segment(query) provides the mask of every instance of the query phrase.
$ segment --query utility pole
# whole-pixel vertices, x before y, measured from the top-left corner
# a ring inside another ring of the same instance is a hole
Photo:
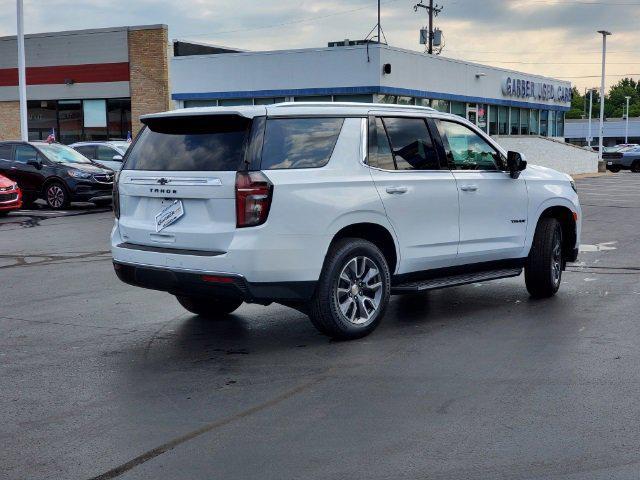
[[[592,134],[592,119],[593,97],[593,93],[594,89],[592,88],[590,89],[589,90],[589,114],[588,119],[589,117],[588,124],[588,144],[589,148],[591,148],[593,139]]]
[[[607,171],[603,161],[603,147],[604,125],[605,90],[606,66],[606,46],[607,36],[611,36],[611,32],[602,30],[597,32],[602,35],[603,42],[602,53],[602,72],[601,79],[600,102],[600,120],[599,124],[600,130],[599,132],[598,171],[601,172]]]
[[[28,141],[27,101],[26,98],[26,76],[25,57],[24,34],[24,23],[23,0],[17,0],[17,43],[18,51],[19,101],[21,136],[22,141]]]
[[[377,7],[377,33],[378,43],[382,44],[381,39],[381,0],[378,0]]]
[[[630,96],[625,96],[626,100],[626,121],[625,140],[625,144],[629,143],[628,142],[629,119],[629,108]]]
[[[418,4],[414,5],[414,11],[418,12],[418,8],[422,8],[428,11],[428,16],[428,48],[427,52],[430,54],[433,54],[433,42],[434,34],[433,21],[434,17],[438,15],[442,11],[442,7],[436,4],[434,7],[434,0],[429,0],[429,4],[428,6],[423,3],[423,0],[421,0]]]

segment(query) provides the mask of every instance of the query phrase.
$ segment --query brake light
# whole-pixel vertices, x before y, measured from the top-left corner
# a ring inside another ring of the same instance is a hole
[[[268,215],[271,203],[273,191],[273,185],[265,175],[259,171],[248,172],[248,171],[237,172],[236,179],[236,203],[237,225],[238,228],[248,227],[260,225],[266,222]]]
[[[115,173],[113,182],[112,201],[113,211],[116,219],[120,219],[119,186],[119,177],[120,173],[119,171]]]

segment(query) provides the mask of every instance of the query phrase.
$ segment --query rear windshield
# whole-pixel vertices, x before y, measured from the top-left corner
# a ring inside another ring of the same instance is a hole
[[[236,171],[243,158],[252,121],[243,117],[230,116],[198,116],[148,119],[144,129],[130,150],[124,168],[130,170],[175,171]]]

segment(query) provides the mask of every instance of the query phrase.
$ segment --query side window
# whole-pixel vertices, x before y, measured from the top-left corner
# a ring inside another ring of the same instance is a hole
[[[383,121],[391,146],[397,170],[440,170],[437,151],[434,145],[425,120],[420,118],[410,118],[384,117]]]
[[[15,161],[21,163],[25,164],[30,161],[37,161],[37,151],[33,147],[25,145],[18,145],[15,149]]]
[[[377,117],[370,120],[370,152],[369,165],[386,170],[395,170],[395,165],[389,141],[381,118]]]
[[[0,159],[9,160],[11,160],[12,156],[12,150],[13,146],[9,144],[7,145],[0,145]]]
[[[458,123],[444,120],[438,120],[437,123],[441,135],[449,166],[453,170],[478,170],[491,171],[498,170],[498,166],[502,166],[502,160],[498,151],[475,132],[466,126]]]
[[[95,157],[95,147],[93,146],[79,146],[74,148],[80,153],[86,157],[90,159],[94,159]]]
[[[100,145],[96,148],[97,153],[95,158],[98,160],[110,161],[114,161],[113,157],[121,154],[109,147]]]
[[[327,164],[331,156],[344,122],[344,118],[287,118],[279,119],[267,119],[262,156],[261,169],[283,169],[316,168],[321,167]]]

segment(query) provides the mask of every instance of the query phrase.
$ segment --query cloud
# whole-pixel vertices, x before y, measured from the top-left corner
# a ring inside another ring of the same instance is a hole
[[[601,39],[596,31],[604,28],[615,32],[610,39],[609,74],[640,72],[640,64],[634,65],[638,52],[636,27],[640,18],[640,7],[606,0],[594,5],[576,0],[438,0],[445,7],[435,22],[444,32],[446,44],[444,55],[550,76],[598,76],[599,70]],[[81,2],[69,0],[50,0],[45,3],[26,0],[25,28],[27,32],[38,32],[141,24],[164,23],[169,25],[171,38],[184,38],[257,50],[324,46],[330,40],[363,38],[376,24],[375,0],[359,0],[302,2],[298,0],[135,0],[85,0]],[[426,23],[425,11],[414,12],[412,6],[417,0],[383,0],[383,28],[390,44],[419,51],[417,30]],[[0,35],[15,35],[15,0],[0,0]],[[597,79],[572,79],[580,88],[597,83]],[[619,77],[611,76],[609,82],[615,82]]]

